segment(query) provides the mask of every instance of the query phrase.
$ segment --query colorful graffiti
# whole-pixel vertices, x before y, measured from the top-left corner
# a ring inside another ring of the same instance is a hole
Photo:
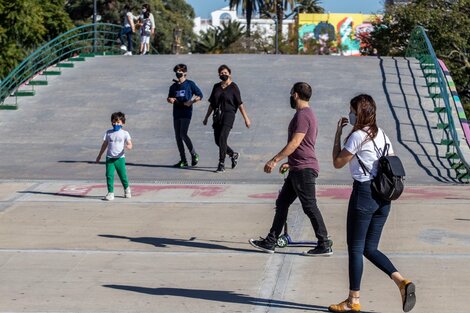
[[[378,18],[374,15],[338,13],[333,14],[299,14],[298,22],[299,28],[299,39],[298,46],[299,52],[309,53],[308,49],[312,49],[308,44],[309,41],[315,43],[318,50],[318,54],[328,54],[339,55],[356,56],[361,54],[362,43],[360,39],[367,35],[373,30],[372,21]]]

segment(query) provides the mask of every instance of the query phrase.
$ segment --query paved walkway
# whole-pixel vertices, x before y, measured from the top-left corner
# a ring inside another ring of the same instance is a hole
[[[256,252],[246,241],[251,237],[264,236],[270,226],[278,185],[246,184],[133,184],[133,199],[116,198],[114,202],[100,201],[106,186],[101,182],[65,181],[3,181],[0,186],[0,312],[284,312],[325,312],[328,305],[347,297],[347,255],[345,243],[345,214],[350,187],[342,185],[318,185],[319,202],[334,242],[334,256],[327,258],[311,258],[300,255],[305,248],[293,247],[285,248],[272,255]],[[416,283],[418,302],[413,312],[461,312],[466,305],[470,278],[470,220],[468,186],[416,186],[408,187],[402,199],[395,203],[384,232],[381,247],[403,273]],[[391,280],[365,261],[362,301],[364,312],[401,313],[399,292]],[[313,240],[313,232],[296,202],[289,216],[291,235],[296,239]]]

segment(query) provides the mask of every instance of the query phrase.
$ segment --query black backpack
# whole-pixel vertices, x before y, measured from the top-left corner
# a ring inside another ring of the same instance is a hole
[[[383,199],[387,201],[390,201],[398,199],[404,190],[404,181],[405,171],[401,161],[398,156],[389,156],[388,152],[390,145],[386,140],[385,132],[384,134],[385,145],[382,154],[378,160],[378,167],[376,176],[372,179],[372,186],[376,193]],[[361,167],[365,174],[370,172],[365,166],[356,153],[356,156]],[[378,149],[373,140],[372,141],[377,151]]]

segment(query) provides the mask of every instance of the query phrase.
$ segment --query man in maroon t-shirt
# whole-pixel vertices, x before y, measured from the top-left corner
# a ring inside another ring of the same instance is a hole
[[[265,164],[264,171],[269,174],[283,158],[287,157],[288,161],[280,166],[280,173],[290,170],[276,201],[276,211],[271,229],[265,239],[258,240],[250,239],[249,243],[256,248],[265,252],[274,253],[277,240],[286,222],[289,207],[298,196],[305,214],[309,217],[318,241],[315,248],[304,252],[304,255],[313,256],[328,256],[332,254],[332,241],[328,239],[328,233],[321,213],[317,205],[315,187],[315,182],[319,172],[319,166],[315,151],[315,144],[318,132],[317,119],[309,104],[312,90],[309,84],[302,82],[297,82],[291,90],[290,105],[296,112],[289,125],[288,132],[288,143],[281,151]]]

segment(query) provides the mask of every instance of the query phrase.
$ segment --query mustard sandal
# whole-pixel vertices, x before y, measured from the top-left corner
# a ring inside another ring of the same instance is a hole
[[[416,303],[415,286],[413,282],[406,280],[404,280],[401,282],[399,287],[402,299],[403,309],[404,312],[408,312],[412,310]]]
[[[342,313],[346,313],[351,312],[360,313],[360,304],[353,304],[350,298],[349,298],[338,304],[334,304],[329,306],[328,309],[330,312]]]

